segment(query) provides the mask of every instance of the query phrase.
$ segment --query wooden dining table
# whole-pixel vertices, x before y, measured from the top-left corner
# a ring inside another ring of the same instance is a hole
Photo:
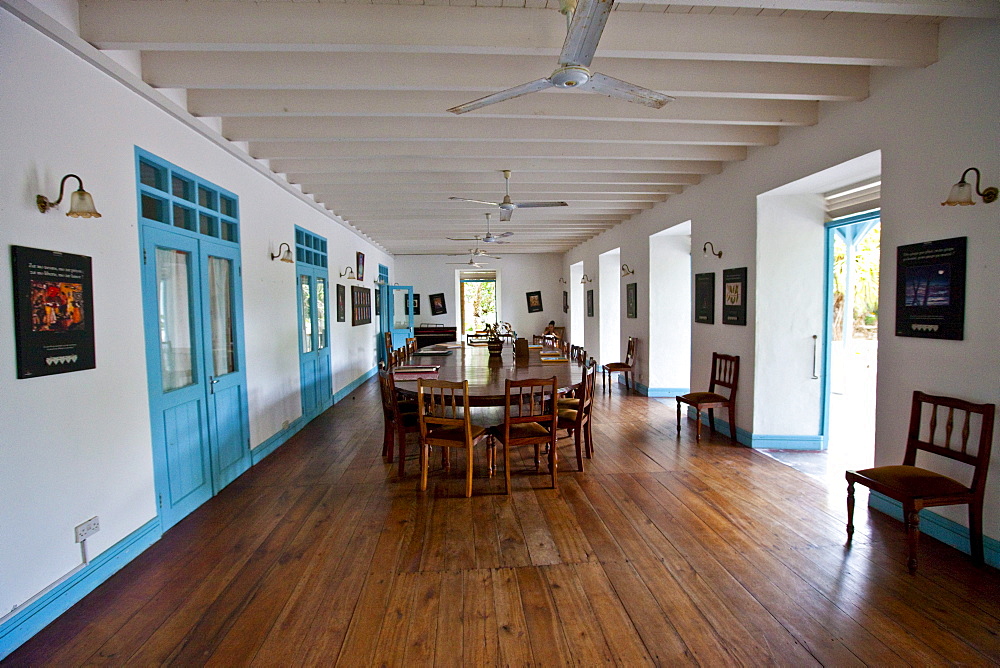
[[[436,346],[431,346],[417,350],[406,365],[438,366],[437,374],[426,374],[422,377],[453,381],[469,380],[469,401],[471,406],[502,406],[505,401],[505,381],[532,378],[547,378],[555,376],[557,392],[566,393],[583,378],[584,366],[574,361],[543,362],[540,355],[541,349],[529,348],[527,359],[515,359],[513,347],[505,346],[500,356],[490,357],[487,347],[462,344],[458,347],[447,348]],[[418,378],[407,378],[408,374],[394,374],[395,387],[408,394],[416,395]],[[445,355],[421,354],[449,349],[450,354]]]

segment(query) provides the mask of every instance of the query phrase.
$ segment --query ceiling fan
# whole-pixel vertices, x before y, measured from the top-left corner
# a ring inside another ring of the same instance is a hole
[[[559,66],[550,76],[524,84],[448,109],[452,113],[461,114],[527,94],[551,88],[575,88],[659,109],[675,98],[596,72],[592,72],[589,67],[615,0],[579,0],[579,4],[574,0],[562,0],[561,12],[567,15],[569,26],[559,59]]]
[[[448,240],[457,241],[477,241],[477,247],[473,254],[485,254],[485,252],[479,253],[478,246],[478,242],[502,244],[509,243],[501,240],[514,234],[510,231],[495,235],[490,232],[490,213],[486,213],[487,225],[487,232],[485,236],[481,236],[475,235],[471,238],[454,238],[448,237]]]
[[[459,265],[476,268],[482,268],[487,263],[481,263],[476,261],[476,256],[472,256],[467,262],[451,262],[445,264],[452,265]]]
[[[502,257],[490,255],[487,251],[479,248],[477,243],[477,247],[469,250],[472,258],[487,258],[497,260],[503,259]],[[458,256],[465,255],[465,253],[460,253],[456,254],[446,254],[449,256]],[[507,243],[505,242],[498,242],[501,243]]]
[[[493,202],[456,197],[449,197],[450,200],[464,201],[500,207],[500,220],[503,222],[509,221],[514,210],[520,208],[534,208],[568,206],[567,202],[559,201],[513,202],[509,194],[509,182],[511,174],[511,170],[502,170],[505,181],[505,196],[501,202]],[[487,236],[483,238],[484,242],[489,243],[495,241],[487,231]],[[487,223],[489,226],[489,214],[487,214]],[[507,236],[511,233],[506,233],[498,236]]]

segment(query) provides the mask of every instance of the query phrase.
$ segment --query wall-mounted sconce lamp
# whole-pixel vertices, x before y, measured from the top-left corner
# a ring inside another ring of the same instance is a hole
[[[278,259],[283,262],[290,263],[295,263],[288,243],[282,242],[278,248],[278,253],[270,254],[271,261]],[[280,250],[283,248],[285,249],[284,251]]]
[[[621,269],[623,277],[629,275],[631,275],[635,273],[633,269],[627,264],[622,264]]]
[[[582,278],[581,283],[584,284],[593,282],[593,278],[592,280],[587,274],[584,274]]]
[[[708,248],[711,247],[711,254],[721,259],[723,255],[723,251],[715,251],[714,245],[711,241],[707,241],[703,246],[703,255],[707,257],[708,253],[709,253]]]
[[[980,173],[978,169],[973,167],[965,170],[959,182],[953,185],[947,200],[941,203],[943,205],[975,205],[972,196],[972,185],[965,181],[966,175],[970,172],[975,172],[976,178],[975,192],[981,197],[984,203],[991,203],[997,200],[999,192],[997,187],[989,187],[980,192]]]
[[[348,265],[343,272],[340,273],[340,277],[345,277],[349,279],[356,279],[353,267]]]
[[[564,284],[568,283],[564,277],[560,277],[559,279],[559,283]]]
[[[36,196],[36,204],[41,212],[45,213],[50,209],[56,207],[62,200],[66,181],[70,178],[77,179],[80,188],[71,193],[70,208],[66,215],[70,217],[97,218],[101,217],[94,204],[92,196],[84,190],[81,178],[74,174],[68,174],[61,179],[58,199],[53,202],[49,201],[45,196],[40,194]]]

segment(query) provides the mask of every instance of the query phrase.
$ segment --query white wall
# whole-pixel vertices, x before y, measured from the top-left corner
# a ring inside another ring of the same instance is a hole
[[[0,263],[0,293],[7,303],[0,311],[0,420],[5,428],[0,453],[0,506],[5,536],[0,556],[0,617],[79,564],[81,551],[74,542],[73,527],[98,514],[102,530],[87,541],[90,557],[95,557],[156,517],[140,284],[140,256],[137,223],[134,146],[138,145],[237,194],[240,199],[247,375],[252,445],[258,445],[300,415],[294,266],[269,259],[281,241],[293,243],[296,223],[330,239],[331,265],[353,263],[355,250],[365,251],[371,264],[392,260],[376,248],[135,93],[6,12],[0,11],[0,114],[5,123],[0,139],[0,244],[8,255],[11,244],[57,250],[92,257],[97,369],[16,381],[10,261]],[[333,324],[334,390],[340,389],[374,366],[374,325],[354,328]],[[97,219],[69,219],[59,211],[40,214],[33,203],[37,192],[55,198],[60,178],[69,171],[80,175],[104,217]]]
[[[498,271],[499,311],[501,320],[511,323],[518,335],[530,341],[533,334],[541,334],[549,321],[555,319],[557,326],[566,326],[565,316],[562,312],[562,291],[564,284],[557,282],[561,275],[561,256],[553,254],[501,254],[502,260],[487,260],[484,269]],[[421,295],[421,314],[414,319],[415,324],[432,323],[460,327],[461,314],[458,287],[458,273],[470,268],[448,263],[462,262],[462,258],[444,255],[413,255],[396,257],[392,282],[413,286],[414,292]],[[428,294],[445,293],[447,314],[435,317],[430,315]],[[528,313],[526,292],[542,291],[542,312]]]
[[[950,188],[969,165],[981,168],[989,185],[1000,182],[1000,60],[994,56],[1000,39],[1000,22],[949,19],[940,26],[939,62],[922,69],[873,69],[869,99],[859,103],[822,105],[818,126],[782,129],[779,145],[752,149],[746,162],[730,165],[722,174],[705,177],[700,185],[665,202],[569,252],[564,260],[565,266],[581,261],[592,267],[600,253],[621,246],[623,262],[631,263],[629,241],[639,243],[647,256],[649,235],[691,219],[693,249],[711,239],[725,254],[722,260],[694,253],[691,274],[748,266],[748,327],[717,325],[693,329],[691,389],[705,389],[712,350],[742,355],[737,421],[744,428],[755,423],[755,411],[763,409],[754,395],[757,300],[769,298],[757,290],[757,195],[881,149],[882,161],[882,258],[881,331],[894,332],[895,248],[904,244],[960,236],[969,236],[965,341],[958,342],[883,336],[879,344],[876,441],[876,464],[901,462],[911,393],[916,389],[1000,404],[996,370],[1000,367],[1000,325],[996,316],[995,260],[1000,254],[1000,203],[967,207],[940,207]],[[1000,538],[1000,448],[995,448],[985,511],[986,535]],[[963,508],[939,511],[960,524],[967,523]],[[649,325],[624,320],[622,336]]]

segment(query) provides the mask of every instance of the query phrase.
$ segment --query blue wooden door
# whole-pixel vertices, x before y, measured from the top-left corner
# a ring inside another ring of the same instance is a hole
[[[317,414],[332,405],[332,377],[329,342],[328,305],[328,285],[327,270],[298,262],[297,267],[298,310],[300,329],[299,341],[302,414],[307,418]]]
[[[242,331],[239,249],[152,226],[143,226],[143,293],[155,480],[161,524],[164,531],[211,497],[249,467],[249,433]]]

